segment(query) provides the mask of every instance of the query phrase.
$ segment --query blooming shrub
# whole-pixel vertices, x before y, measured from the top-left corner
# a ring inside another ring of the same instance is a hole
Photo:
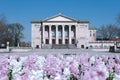
[[[42,56],[34,55],[30,55],[25,57],[21,57],[16,55],[12,56],[0,56],[0,80],[120,80],[120,56],[90,56],[85,54],[83,55],[74,55],[66,56],[66,57],[62,55],[53,56],[53,55]]]

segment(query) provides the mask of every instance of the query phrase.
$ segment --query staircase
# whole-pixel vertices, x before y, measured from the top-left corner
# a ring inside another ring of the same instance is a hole
[[[53,44],[52,47],[52,49],[75,49],[76,48],[74,44]]]

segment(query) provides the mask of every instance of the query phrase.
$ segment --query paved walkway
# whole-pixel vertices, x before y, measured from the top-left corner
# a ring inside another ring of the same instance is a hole
[[[88,49],[31,49],[28,51],[22,51],[22,50],[18,52],[4,52],[2,53],[1,51],[0,55],[17,55],[24,56],[36,54],[39,55],[43,55],[44,56],[49,54],[58,55],[56,54],[70,55],[70,54],[75,55],[85,54],[94,55],[109,55],[107,56],[116,55],[120,55],[120,53],[113,53],[106,51],[95,51]]]

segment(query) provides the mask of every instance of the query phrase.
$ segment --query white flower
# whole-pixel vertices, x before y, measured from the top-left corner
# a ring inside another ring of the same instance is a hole
[[[30,74],[29,75],[29,79],[32,80],[42,80],[43,76],[43,70],[39,70],[35,71],[36,70],[31,70]]]
[[[70,62],[75,59],[72,58],[74,57],[68,56],[66,58],[66,66],[68,67]]]
[[[120,80],[120,75],[116,74],[115,75],[113,79],[114,80]]]
[[[22,68],[22,63],[17,61],[18,60],[13,59],[11,61],[10,59],[9,66],[10,64],[9,69],[12,69],[12,73],[14,77],[17,73],[18,75]]]
[[[44,77],[44,79],[42,80],[51,80],[47,78],[49,77]]]
[[[14,75],[14,80],[22,80],[20,75],[16,75],[15,77]]]
[[[61,75],[60,74],[56,74],[56,78],[55,76],[54,80],[62,80]]]
[[[36,65],[39,65],[39,69],[43,69],[43,66],[45,62],[45,57],[41,56],[39,56],[36,62]]]
[[[66,61],[70,62],[70,61],[74,60],[73,57],[69,56],[67,56],[66,59]]]
[[[89,61],[90,64],[94,64],[95,60],[95,56],[92,56]]]
[[[69,76],[70,75],[70,71],[69,68],[64,68],[63,74],[66,76]]]
[[[25,60],[26,62],[26,59],[29,57],[20,57],[20,61],[22,64]]]

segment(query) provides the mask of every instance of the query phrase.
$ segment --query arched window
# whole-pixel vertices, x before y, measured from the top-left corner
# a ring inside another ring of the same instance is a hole
[[[92,32],[90,30],[90,38],[92,36]]]
[[[71,27],[71,31],[74,31],[75,33],[75,25],[72,25]]]
[[[56,33],[56,29],[55,25],[52,25],[51,29],[52,33],[52,37],[55,37]]]
[[[45,31],[49,31],[49,26],[47,25],[45,25]]]
[[[72,25],[71,27],[71,31],[73,31],[74,35],[73,33],[74,36],[73,37],[77,36],[76,35],[75,29],[75,25]]]
[[[59,25],[58,28],[58,32],[59,34],[58,33],[59,37],[62,37],[62,25]]]
[[[93,48],[92,44],[91,46],[90,44],[90,48]]]
[[[95,37],[95,33],[93,33],[94,38]]]
[[[69,26],[67,25],[65,25],[65,37],[69,37]]]

